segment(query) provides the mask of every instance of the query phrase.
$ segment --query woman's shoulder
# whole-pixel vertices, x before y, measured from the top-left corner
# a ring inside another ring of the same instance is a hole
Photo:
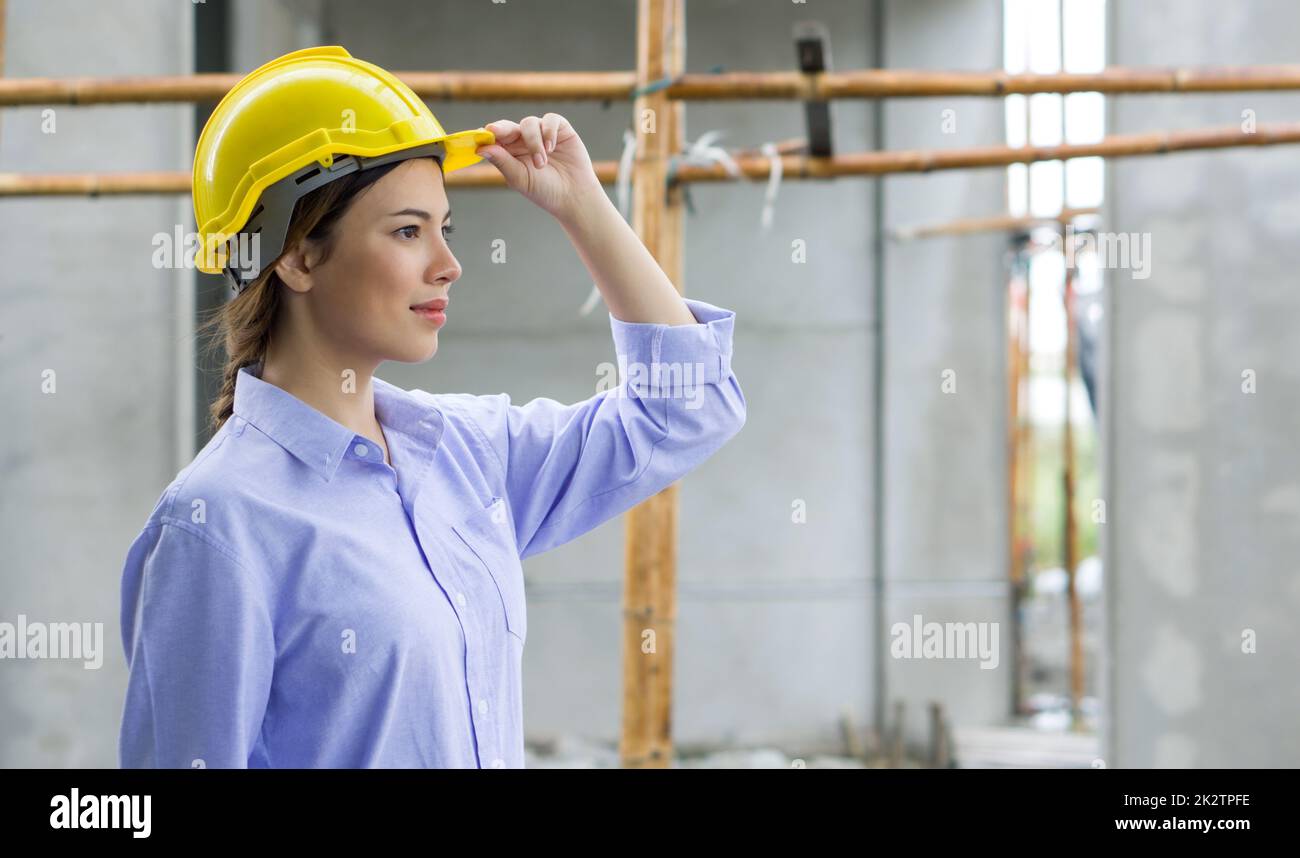
[[[200,526],[203,531],[219,541],[228,541],[232,536],[216,533],[221,528],[209,528],[210,512],[247,504],[255,495],[252,482],[240,477],[238,458],[234,455],[232,425],[228,420],[205,444],[186,465],[179,470],[160,494],[143,528],[144,532],[169,524],[184,526]]]
[[[444,429],[449,425],[455,431],[486,431],[503,416],[510,403],[510,396],[504,393],[490,394],[478,394],[459,392],[445,392],[433,393],[416,388],[408,390],[408,394],[427,406],[432,406],[444,421]]]

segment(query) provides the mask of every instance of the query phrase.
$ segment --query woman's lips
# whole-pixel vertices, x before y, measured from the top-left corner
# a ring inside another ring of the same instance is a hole
[[[431,308],[411,308],[414,313],[422,318],[439,326],[443,325],[446,321],[446,313],[442,310]]]
[[[446,319],[445,310],[449,302],[447,297],[440,297],[412,306],[411,310],[423,318],[439,326],[445,323]]]

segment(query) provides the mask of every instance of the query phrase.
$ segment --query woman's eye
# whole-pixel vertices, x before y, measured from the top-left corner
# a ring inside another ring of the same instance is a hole
[[[399,228],[396,232],[402,235],[404,238],[411,239],[418,238],[420,227],[414,224]],[[444,237],[448,236],[455,231],[455,226],[450,224],[443,227],[443,231]],[[413,233],[407,231],[414,231]]]

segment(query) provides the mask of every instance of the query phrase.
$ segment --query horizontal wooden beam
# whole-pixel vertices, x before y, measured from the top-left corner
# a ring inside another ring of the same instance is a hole
[[[890,237],[896,240],[907,240],[924,238],[1022,230],[1042,226],[1056,226],[1060,224],[1073,222],[1076,218],[1099,214],[1100,209],[1094,207],[1062,209],[1056,216],[1027,216],[1005,215],[958,219],[939,224],[897,227],[889,231]]]
[[[669,100],[802,100],[955,96],[992,97],[1020,94],[1097,92],[1110,94],[1209,93],[1300,90],[1300,65],[1156,68],[1112,67],[1093,73],[1015,74],[999,71],[947,71],[879,69],[805,73],[800,71],[697,73],[679,75],[649,83],[646,88],[664,92]],[[521,72],[517,71],[409,71],[394,73],[424,99],[453,101],[538,100],[542,101],[631,100],[638,90],[634,71]],[[202,102],[219,100],[244,77],[233,72],[170,76],[43,78],[0,78],[0,107],[26,105]]]
[[[1086,157],[1120,157],[1168,154],[1178,152],[1300,143],[1300,122],[1259,125],[1254,132],[1243,132],[1237,126],[1108,136],[1097,143],[1031,147],[990,146],[960,149],[879,151],[843,154],[830,158],[815,158],[801,154],[782,154],[783,180],[918,173],[999,166]],[[0,196],[95,195],[189,193],[192,185],[190,171],[136,173],[0,174]],[[491,166],[473,166],[446,175],[449,187],[505,187],[504,178]],[[728,182],[737,180],[721,165],[686,165],[676,166],[674,182]],[[770,174],[771,162],[766,156],[743,153],[734,159],[743,177],[762,180]],[[598,177],[605,185],[615,182],[617,161],[598,161],[593,166]]]

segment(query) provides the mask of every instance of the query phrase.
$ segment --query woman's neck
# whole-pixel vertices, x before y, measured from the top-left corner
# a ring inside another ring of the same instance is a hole
[[[261,364],[260,379],[282,389],[333,420],[375,442],[387,453],[387,447],[375,412],[371,369],[336,366],[328,359],[284,355],[269,349]]]

